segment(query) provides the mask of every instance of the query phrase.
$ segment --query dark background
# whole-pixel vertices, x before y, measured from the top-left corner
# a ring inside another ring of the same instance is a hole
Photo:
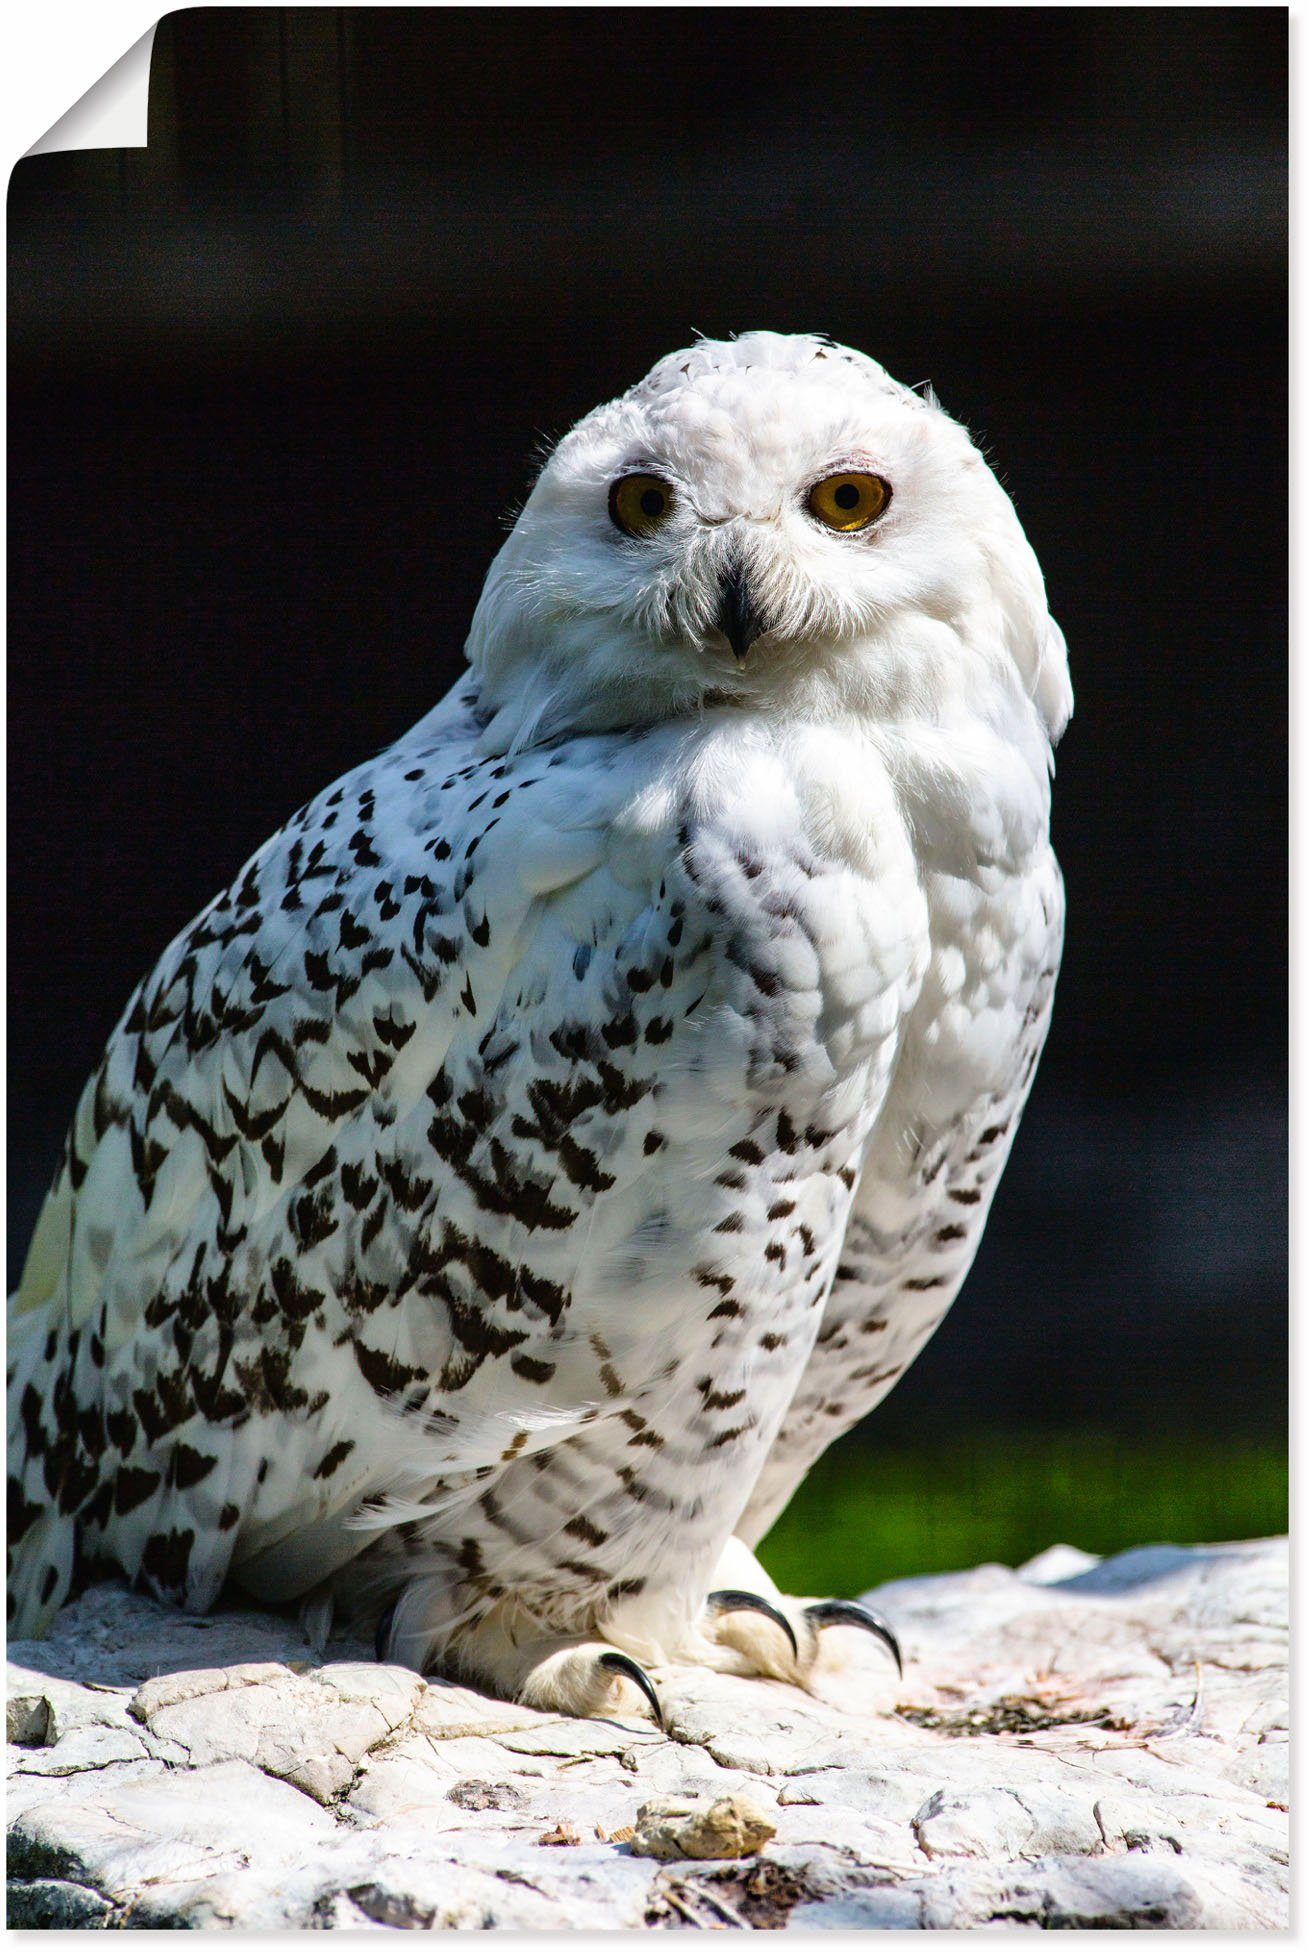
[[[699,331],[825,330],[922,382],[977,434],[1017,504],[1069,642],[1079,704],[1059,758],[1055,828],[1069,889],[1068,945],[1051,1041],[975,1273],[935,1343],[873,1423],[879,1437],[907,1441],[964,1422],[1277,1435],[1284,1423],[1286,942],[1285,181],[1286,15],[1279,9],[426,10],[193,10],[166,17],[154,45],[149,149],[46,156],[19,163],[11,180],[10,1080],[11,1249],[20,1252],[78,1090],[133,983],[177,930],[297,804],[421,715],[452,681],[479,586],[536,446]]]

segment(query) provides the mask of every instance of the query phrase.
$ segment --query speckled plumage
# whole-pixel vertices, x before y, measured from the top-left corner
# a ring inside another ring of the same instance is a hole
[[[867,360],[818,340],[755,335],[678,354],[560,444],[491,573],[470,639],[471,673],[413,731],[299,811],[169,949],[131,1000],[81,1103],[10,1314],[12,1601],[22,1633],[45,1625],[81,1563],[107,1559],[166,1597],[205,1607],[230,1575],[264,1598],[327,1597],[373,1616],[393,1602],[388,1647],[544,1701],[578,1698],[543,1677],[555,1652],[605,1642],[641,1658],[724,1658],[700,1615],[726,1546],[757,1541],[816,1456],[890,1389],[947,1309],[971,1261],[1044,1038],[1059,955],[1063,893],[1048,838],[1049,751],[1069,710],[1062,646],[1012,509],[960,428]],[[804,483],[854,456],[892,481],[890,512],[867,536],[809,535]],[[606,483],[631,466],[656,467],[679,487],[675,522],[653,543],[618,535],[603,513]],[[714,624],[727,551],[748,573],[768,629],[738,661]]]

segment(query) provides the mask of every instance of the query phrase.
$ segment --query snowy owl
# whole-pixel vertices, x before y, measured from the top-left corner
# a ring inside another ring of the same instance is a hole
[[[556,1711],[659,1711],[650,1668],[679,1662],[809,1684],[834,1624],[892,1631],[852,1603],[779,1594],[752,1553],[815,1459],[887,1393],[945,1315],[973,1258],[1045,1038],[1061,947],[1063,887],[1048,835],[1052,751],[1072,708],[1064,643],[1013,507],[961,425],[868,357],[819,337],[756,332],[674,353],[556,445],[490,570],[470,628],[467,674],[411,731],[300,809],[172,944],[132,997],[81,1100],[10,1311],[11,1613],[18,1633],[39,1632],[86,1569],[114,1566],[158,1596],[203,1610],[229,1579],[265,1602],[301,1601],[320,1635],[333,1612],[376,1631],[380,1655]]]

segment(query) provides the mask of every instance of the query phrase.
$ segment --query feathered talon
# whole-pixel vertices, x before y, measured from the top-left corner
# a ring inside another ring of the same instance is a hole
[[[892,1654],[899,1674],[903,1677],[903,1661],[900,1647],[894,1632],[883,1618],[871,1609],[857,1602],[846,1600],[832,1599],[812,1604],[805,1609],[805,1617],[817,1630],[836,1625],[846,1625],[860,1628],[872,1634],[883,1642]]]
[[[606,1670],[624,1675],[640,1689],[650,1706],[654,1720],[662,1731],[666,1728],[662,1707],[658,1695],[650,1678],[636,1661],[624,1653],[613,1651],[600,1655],[598,1664]]]
[[[714,1616],[737,1611],[755,1611],[776,1624],[786,1636],[795,1659],[799,1661],[799,1648],[793,1626],[780,1609],[761,1596],[744,1590],[726,1589],[709,1593],[705,1607]]]

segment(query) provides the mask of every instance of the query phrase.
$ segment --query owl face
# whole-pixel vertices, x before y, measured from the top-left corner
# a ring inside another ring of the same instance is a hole
[[[489,577],[468,644],[492,704],[541,730],[646,723],[712,703],[741,702],[777,710],[810,708],[819,694],[841,709],[886,709],[888,689],[940,689],[941,640],[933,658],[906,666],[906,637],[948,634],[950,655],[961,654],[956,624],[995,605],[997,561],[1027,584],[1026,606],[1045,615],[1040,577],[1007,498],[962,427],[865,356],[816,338],[755,333],[671,355],[625,395],[587,415],[553,451]]]

